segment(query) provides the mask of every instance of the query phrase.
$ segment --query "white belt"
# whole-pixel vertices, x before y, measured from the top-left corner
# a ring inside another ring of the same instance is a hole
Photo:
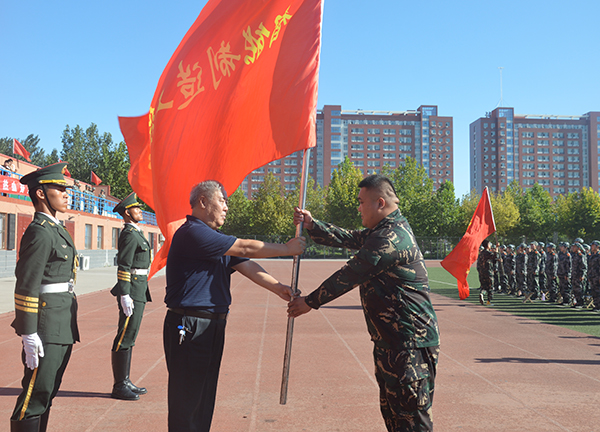
[[[74,285],[69,282],[63,282],[65,283],[43,284],[41,285],[39,290],[40,294],[56,293],[67,292],[74,292]]]
[[[149,273],[149,269],[131,269],[131,272],[129,273],[136,275],[148,275]]]

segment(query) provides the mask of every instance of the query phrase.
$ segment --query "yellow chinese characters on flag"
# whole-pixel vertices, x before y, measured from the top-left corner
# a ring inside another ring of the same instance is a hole
[[[273,160],[315,145],[315,128],[322,11],[321,0],[210,0],[183,39],[162,73],[148,113],[139,117],[119,117],[120,126],[129,150],[131,165],[129,181],[140,198],[155,210],[158,223],[165,237],[165,244],[153,262],[151,275],[165,265],[171,237],[190,212],[189,193],[194,184],[208,179],[219,180],[231,194],[251,171]]]

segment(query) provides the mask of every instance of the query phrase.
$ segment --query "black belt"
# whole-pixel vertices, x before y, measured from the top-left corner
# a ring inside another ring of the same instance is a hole
[[[228,313],[213,313],[205,311],[199,310],[190,309],[168,308],[168,310],[180,315],[197,317],[202,318],[216,320],[222,320],[227,318]]]

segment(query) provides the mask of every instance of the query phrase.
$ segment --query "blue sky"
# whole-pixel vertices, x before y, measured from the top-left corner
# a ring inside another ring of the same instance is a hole
[[[503,67],[503,106],[514,106],[516,114],[580,115],[600,108],[598,17],[600,13],[600,2],[590,0],[567,3],[555,1],[441,1],[413,2],[394,0],[325,0],[318,108],[339,103],[345,109],[398,111],[413,110],[424,104],[438,105],[440,114],[454,117],[455,161],[455,184],[458,197],[469,191],[468,125],[500,103],[500,73],[498,67]],[[147,111],[159,78],[170,57],[206,2],[185,0],[170,2],[147,0],[89,2],[60,0],[56,2],[3,2],[0,6],[0,97],[0,137],[23,139],[30,134],[38,135],[45,150],[62,149],[61,137],[66,125],[86,128],[92,123],[98,124],[99,131],[112,133],[114,141],[122,140],[116,117],[140,115]]]

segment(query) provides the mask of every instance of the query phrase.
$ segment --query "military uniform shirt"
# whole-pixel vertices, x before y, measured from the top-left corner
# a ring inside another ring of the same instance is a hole
[[[374,229],[369,229],[350,231],[315,220],[313,229],[309,231],[311,238],[318,243],[329,246],[359,249],[355,256],[314,291],[306,297],[306,303],[315,309],[360,285],[360,296],[370,336],[376,346],[387,349],[409,349],[439,346],[439,332],[437,320],[429,295],[428,275],[424,260],[407,220],[396,210],[380,221]]]
[[[148,284],[147,275],[140,275],[132,274],[132,270],[139,269],[148,269],[151,262],[151,253],[150,246],[143,234],[137,227],[132,224],[128,223],[124,227],[119,236],[118,252],[117,261],[118,267],[117,276],[118,280],[117,283],[111,292],[114,295],[129,295],[133,300],[142,302],[151,301],[151,297],[148,288]]]
[[[36,212],[32,221],[24,233],[15,272],[17,280],[15,288],[15,318],[12,325],[18,335],[25,335],[37,332],[43,342],[68,345],[80,340],[76,319],[77,303],[73,292],[48,293],[40,294],[41,284],[67,283],[74,280],[74,263],[77,253],[72,238],[63,226],[50,216],[40,212]]]

